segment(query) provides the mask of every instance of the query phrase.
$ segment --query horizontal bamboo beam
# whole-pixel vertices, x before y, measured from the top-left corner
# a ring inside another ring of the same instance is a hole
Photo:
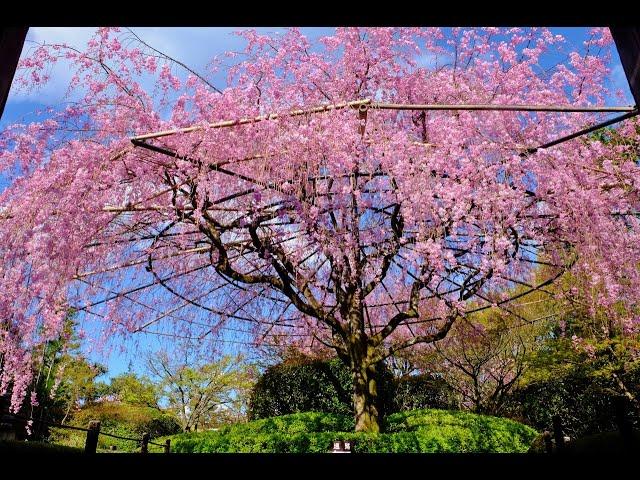
[[[120,269],[143,264],[148,262],[148,258],[132,261],[102,269],[83,272],[75,275],[71,278],[77,280],[85,277],[108,272]],[[153,258],[154,261],[194,253],[203,253],[212,249],[209,245],[205,247],[201,247],[183,250],[159,257]]]
[[[192,211],[194,207],[190,207],[184,208],[185,207],[165,206],[161,205],[141,206],[136,206],[131,205],[122,207],[112,206],[106,206],[102,207],[101,211],[106,212],[128,212],[151,211],[177,210],[180,211]]]
[[[629,112],[633,111],[635,107],[631,106],[608,106],[580,107],[568,105],[524,105],[516,104],[512,105],[496,104],[407,104],[382,103],[372,103],[368,108],[372,109],[391,110],[442,110],[455,111],[459,110],[480,111],[511,111],[554,112],[567,112],[571,113],[584,112],[589,112],[593,113],[602,112]]]
[[[211,128],[220,128],[253,123],[279,118],[281,116],[276,113],[250,118],[246,118],[234,120],[223,121],[210,124],[206,126],[195,126],[158,132],[132,137],[131,140],[144,140],[172,135],[179,133],[186,133]],[[287,116],[298,116],[313,113],[319,113],[327,111],[336,110],[351,107],[357,107],[371,103],[371,99],[364,99],[355,101],[327,105],[301,110],[295,110],[288,113]]]
[[[387,103],[374,103],[369,99],[359,100],[315,107],[308,109],[293,110],[286,115],[291,116],[296,116],[314,113],[318,113],[358,106],[360,111],[365,111],[369,109],[388,110],[425,110],[458,111],[462,110],[473,111],[527,111],[536,112],[595,113],[618,112],[630,112],[634,110],[635,106],[586,106],[582,107],[569,105],[529,105],[515,104],[511,105],[497,104],[409,104]],[[216,122],[205,126],[201,125],[162,131],[132,137],[131,140],[144,140],[163,137],[181,133],[185,133],[212,128],[222,128],[259,122],[279,118],[281,114],[273,113],[250,118],[246,118]]]

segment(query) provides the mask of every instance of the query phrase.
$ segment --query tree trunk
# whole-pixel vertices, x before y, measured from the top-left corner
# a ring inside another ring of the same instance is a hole
[[[379,433],[381,412],[379,411],[378,390],[378,373],[381,362],[372,362],[375,355],[375,348],[370,343],[365,333],[364,324],[364,313],[358,291],[353,297],[348,314],[350,332],[348,343],[348,357],[343,359],[348,361],[351,369],[353,380],[353,401],[355,416],[355,432]]]
[[[71,401],[69,404],[69,405],[61,422],[62,425],[64,425],[70,413],[71,409],[73,406],[75,402]]]
[[[353,398],[355,414],[355,428],[356,432],[361,432],[380,433],[380,413],[378,403],[377,378],[377,365],[370,365],[368,366],[364,363],[352,366],[354,385],[354,391]]]

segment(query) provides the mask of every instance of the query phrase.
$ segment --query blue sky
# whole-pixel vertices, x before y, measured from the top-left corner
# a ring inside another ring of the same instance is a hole
[[[232,34],[239,29],[233,27],[199,28],[184,28],[146,27],[133,29],[144,41],[167,54],[182,61],[198,72],[206,72],[208,63],[214,56],[230,50],[241,50],[244,44],[244,40]],[[59,104],[63,99],[71,74],[61,63],[50,72],[52,80],[44,89],[29,93],[10,91],[4,113],[0,121],[0,128],[16,122],[28,122],[30,112],[46,106]],[[76,47],[83,47],[94,32],[94,28],[45,27],[31,27],[21,56],[27,55],[37,42],[58,43],[64,42]],[[110,377],[126,371],[130,364],[136,370],[140,370],[135,353],[122,354],[115,352],[107,357],[94,355],[94,359],[108,366]],[[617,88],[623,89],[626,93],[624,104],[633,104],[630,93],[619,59],[616,55],[612,63],[612,80]],[[570,44],[578,44],[587,38],[587,28],[553,28],[553,32],[563,34]],[[302,28],[303,33],[309,37],[313,38],[331,33],[332,28]],[[217,88],[225,88],[224,71],[212,79]],[[255,29],[262,33],[282,31],[282,28],[262,27]],[[153,337],[142,341],[143,346],[153,347],[156,341]],[[7,186],[0,174],[0,191]],[[619,100],[610,99],[610,104],[620,104]]]

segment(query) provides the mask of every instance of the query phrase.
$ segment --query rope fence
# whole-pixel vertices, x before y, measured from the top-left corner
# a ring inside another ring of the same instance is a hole
[[[170,439],[167,439],[164,444],[151,441],[150,433],[144,432],[140,438],[128,437],[102,431],[101,432],[100,421],[93,421],[89,422],[88,428],[60,424],[44,420],[32,419],[14,414],[4,415],[0,423],[10,422],[14,423],[27,422],[39,423],[54,427],[85,432],[86,434],[84,453],[89,454],[96,453],[99,435],[127,441],[133,441],[140,444],[140,453],[148,453],[148,446],[151,445],[163,448],[165,453],[170,453]]]

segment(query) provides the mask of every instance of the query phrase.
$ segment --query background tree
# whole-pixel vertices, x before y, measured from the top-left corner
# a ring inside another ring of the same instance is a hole
[[[31,427],[31,437],[38,439],[47,436],[48,428],[43,422],[51,422],[58,423],[62,421],[69,407],[65,399],[55,394],[60,382],[63,364],[71,358],[68,354],[78,348],[77,337],[74,330],[75,324],[70,314],[65,320],[65,328],[58,338],[46,342],[35,350],[32,358],[34,371],[37,372],[29,389],[31,396],[37,400],[30,405],[25,405],[20,414],[36,421]]]
[[[147,363],[148,370],[156,382],[161,402],[165,401],[169,410],[176,415],[185,431],[209,426],[223,419],[237,419],[245,413],[252,378],[248,367],[240,356],[225,356],[214,362],[206,363],[191,361],[177,361],[164,350],[149,355]]]
[[[114,397],[121,402],[133,405],[140,405],[160,409],[158,386],[152,382],[149,378],[143,375],[138,375],[134,373],[125,373],[111,378],[110,383],[105,389],[105,393]]]
[[[437,372],[461,399],[461,405],[476,412],[495,415],[499,414],[510,390],[517,385],[518,381],[525,370],[529,346],[518,329],[509,328],[503,320],[502,325],[485,325],[481,322],[459,323],[444,344],[436,344],[428,362],[427,371]]]
[[[509,309],[514,283],[535,291],[569,270],[603,272],[605,304],[621,298],[638,299],[638,218],[626,214],[639,209],[638,164],[614,162],[621,150],[582,136],[547,148],[549,140],[580,130],[595,120],[594,113],[432,110],[414,106],[429,104],[515,104],[603,105],[612,41],[608,29],[593,29],[590,38],[576,52],[564,47],[562,38],[545,29],[487,29],[345,28],[313,44],[296,29],[272,36],[243,31],[247,46],[240,61],[229,68],[229,83],[223,91],[192,71],[183,83],[174,72],[183,66],[144,45],[129,31],[101,28],[83,51],[62,45],[41,45],[21,65],[27,87],[44,83],[46,69],[64,56],[73,72],[70,88],[80,99],[41,122],[7,128],[0,138],[0,171],[17,180],[0,195],[1,312],[5,312],[0,348],[8,367],[0,385],[13,381],[14,404],[21,402],[31,372],[23,363],[25,353],[58,332],[62,310],[72,304],[112,335],[139,332],[187,337],[200,342],[217,338],[248,343],[286,337],[308,349],[333,349],[352,372],[356,431],[380,431],[377,378],[383,360],[405,349],[443,339],[455,323],[484,308]],[[537,284],[534,271],[543,261],[551,275]],[[142,88],[142,76],[154,77],[156,96]],[[49,327],[43,335],[35,335],[40,320]]]
[[[525,301],[511,305],[509,313],[496,309],[487,309],[457,323],[446,338],[433,344],[432,348],[414,352],[411,356],[412,362],[422,370],[435,375],[442,379],[456,392],[462,406],[479,413],[500,415],[509,399],[509,395],[531,368],[534,357],[547,339],[551,326],[556,322],[560,312],[552,291],[546,290],[529,295]]]
[[[66,406],[64,417],[62,419],[62,423],[66,422],[73,410],[94,402],[101,391],[96,379],[107,371],[104,366],[94,363],[90,363],[87,359],[82,356],[73,357],[69,356],[62,359],[61,365],[60,381],[57,387],[55,395],[63,401]]]

